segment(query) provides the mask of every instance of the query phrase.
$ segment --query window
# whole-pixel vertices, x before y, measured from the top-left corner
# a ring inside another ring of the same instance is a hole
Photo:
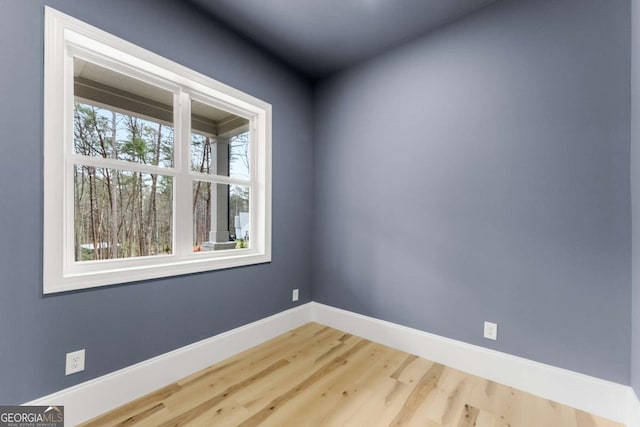
[[[45,22],[44,249],[43,258],[44,293],[50,293],[266,262],[270,262],[271,105],[47,7]]]

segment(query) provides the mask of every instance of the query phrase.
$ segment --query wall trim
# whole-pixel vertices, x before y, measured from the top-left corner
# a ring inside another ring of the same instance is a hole
[[[311,305],[308,303],[197,342],[136,364],[35,400],[24,405],[65,405],[65,417],[66,425],[76,425],[111,410],[218,362],[309,322],[311,318]]]
[[[474,345],[446,338],[419,330],[314,302],[312,302],[312,317],[313,321],[440,363],[485,378],[576,408],[631,426],[640,426],[640,422],[632,423],[629,393],[633,393],[631,387],[593,377]]]
[[[629,387],[629,398],[628,402],[629,412],[627,425],[630,427],[635,427],[640,426],[640,400],[633,388]]]
[[[88,420],[225,359],[311,321],[335,328],[485,378],[634,427],[640,427],[640,401],[631,387],[440,336],[401,325],[314,302],[310,302],[189,345],[125,368],[29,402],[24,405],[64,405],[67,424],[75,425]]]

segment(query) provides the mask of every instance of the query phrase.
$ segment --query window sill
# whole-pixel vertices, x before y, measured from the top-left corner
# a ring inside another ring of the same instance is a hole
[[[234,250],[234,254],[212,257],[201,256],[197,254],[184,259],[178,259],[167,262],[165,256],[161,264],[153,265],[145,264],[133,265],[127,261],[119,261],[114,268],[109,268],[103,264],[100,265],[100,271],[92,272],[61,272],[54,281],[50,278],[44,282],[44,294],[50,294],[110,285],[123,284],[133,282],[202,272],[219,270],[236,267],[267,263],[271,262],[271,254],[258,253],[254,251],[249,251],[245,254],[240,255]]]

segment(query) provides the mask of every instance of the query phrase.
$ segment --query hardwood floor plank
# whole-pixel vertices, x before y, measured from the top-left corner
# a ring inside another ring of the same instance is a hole
[[[412,355],[408,355],[404,361],[403,362],[391,376],[392,379],[398,380],[400,376],[405,369],[409,365],[418,358],[418,356]]]
[[[481,410],[480,409],[478,416],[476,420],[475,427],[496,427],[497,423],[494,415],[488,412]]]
[[[148,418],[153,415],[161,411],[165,408],[164,404],[160,403],[147,409],[135,415],[131,416],[120,423],[116,424],[118,426],[126,426],[137,425],[144,422]]]
[[[445,369],[442,376],[437,384],[437,388],[423,403],[416,412],[415,416],[419,419],[431,419],[443,425],[457,425],[458,421],[462,415],[463,410],[468,402],[468,397],[471,391],[474,379],[459,371],[449,369]]]
[[[624,427],[617,423],[478,377],[315,323],[309,323],[158,390],[150,394],[87,422],[82,426],[187,426],[191,427],[228,426],[296,427],[303,426],[331,427],[335,426],[374,427],[400,426],[445,427]]]
[[[458,427],[467,427],[476,426],[476,424],[480,411],[479,409],[465,404],[460,418],[458,423]]]
[[[195,374],[180,382],[189,384],[179,398],[170,397],[164,402],[170,411],[177,414],[183,413],[196,406],[203,404],[209,397],[222,392],[227,388],[238,382],[249,378],[257,372],[276,362],[278,358],[294,362],[294,366],[289,366],[286,374],[279,376],[277,380],[285,381],[290,376],[301,375],[296,371],[305,369],[297,365],[306,361],[306,356],[318,346],[322,347],[337,342],[338,338],[343,335],[340,331],[333,330],[328,333],[318,337],[311,345],[306,336],[315,329],[322,328],[317,324],[287,334],[290,339],[282,341],[280,337],[252,349],[250,354],[238,355],[222,363],[230,366],[222,371],[209,367],[207,375],[199,375]],[[245,389],[235,394],[236,399],[257,399],[252,396],[252,391],[271,386],[277,382],[273,379],[259,378],[252,385],[251,390]],[[164,421],[158,417],[150,419],[158,424]],[[230,403],[222,400],[219,404],[227,405]]]
[[[176,383],[173,383],[141,398],[121,407],[107,413],[95,419],[82,424],[83,427],[97,427],[107,425],[115,425],[146,411],[150,408],[154,407],[170,396],[182,390],[182,386]]]
[[[360,409],[360,407],[373,399],[373,394],[377,388],[376,384],[388,377],[391,372],[389,364],[389,358],[394,352],[389,348],[375,343],[365,351],[356,354],[348,359],[349,367],[346,373],[336,372],[330,380],[311,392],[303,394],[293,404],[301,408],[312,409],[291,420],[293,426],[304,421],[312,425],[345,425],[353,423],[352,419]],[[316,404],[321,400],[321,405]]]
[[[277,409],[284,405],[298,393],[305,390],[313,384],[321,379],[326,375],[337,369],[346,365],[348,357],[361,350],[372,343],[365,340],[359,340],[356,346],[350,349],[345,353],[335,358],[317,370],[311,375],[284,394],[272,400],[270,404],[266,406],[244,422],[239,425],[241,427],[249,427],[258,425],[266,419]]]
[[[234,400],[245,409],[252,413],[269,404],[274,396],[282,395],[290,389],[292,384],[294,384],[314,369],[315,364],[314,360],[321,354],[325,353],[327,349],[339,343],[339,335],[334,336],[326,335],[321,339],[312,340],[304,349],[300,349],[294,353],[289,353],[286,359],[291,363],[284,372],[276,376],[267,377],[256,383],[250,388],[244,390],[236,395]],[[229,411],[224,415],[216,414],[216,423],[224,422],[224,425],[239,425],[238,421],[231,422],[228,418]],[[353,346],[357,343],[357,338],[349,341],[345,341],[345,350]],[[238,410],[231,412],[234,417]]]
[[[408,424],[414,413],[427,397],[437,388],[437,384],[444,371],[445,367],[439,364],[433,364],[427,372],[422,377],[418,382],[401,409],[394,419],[391,424],[393,426],[403,426]]]
[[[415,385],[423,376],[435,363],[421,358],[416,358],[410,363],[405,367],[398,377],[397,381],[403,382],[410,385]]]
[[[279,396],[290,390],[293,384],[297,384],[301,380],[320,367],[322,363],[316,361],[319,355],[325,353],[327,349],[335,345],[340,345],[339,341],[320,340],[310,344],[303,352],[294,354],[288,360],[292,363],[284,374],[259,384],[251,390],[252,393],[238,398],[248,409],[255,411],[269,404],[274,396]],[[356,337],[344,343],[341,347],[344,352],[357,344],[359,340]]]
[[[189,422],[197,418],[205,412],[217,404],[228,398],[238,391],[250,386],[254,382],[273,373],[274,372],[288,365],[288,361],[281,359],[255,375],[244,380],[229,387],[222,392],[216,395],[197,406],[159,425],[159,427],[177,427],[186,425]]]

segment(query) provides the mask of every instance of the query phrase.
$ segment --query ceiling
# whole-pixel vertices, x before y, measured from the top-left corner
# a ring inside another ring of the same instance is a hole
[[[233,30],[248,38],[312,78],[318,78],[361,61],[421,35],[491,3],[496,0],[188,0]]]

